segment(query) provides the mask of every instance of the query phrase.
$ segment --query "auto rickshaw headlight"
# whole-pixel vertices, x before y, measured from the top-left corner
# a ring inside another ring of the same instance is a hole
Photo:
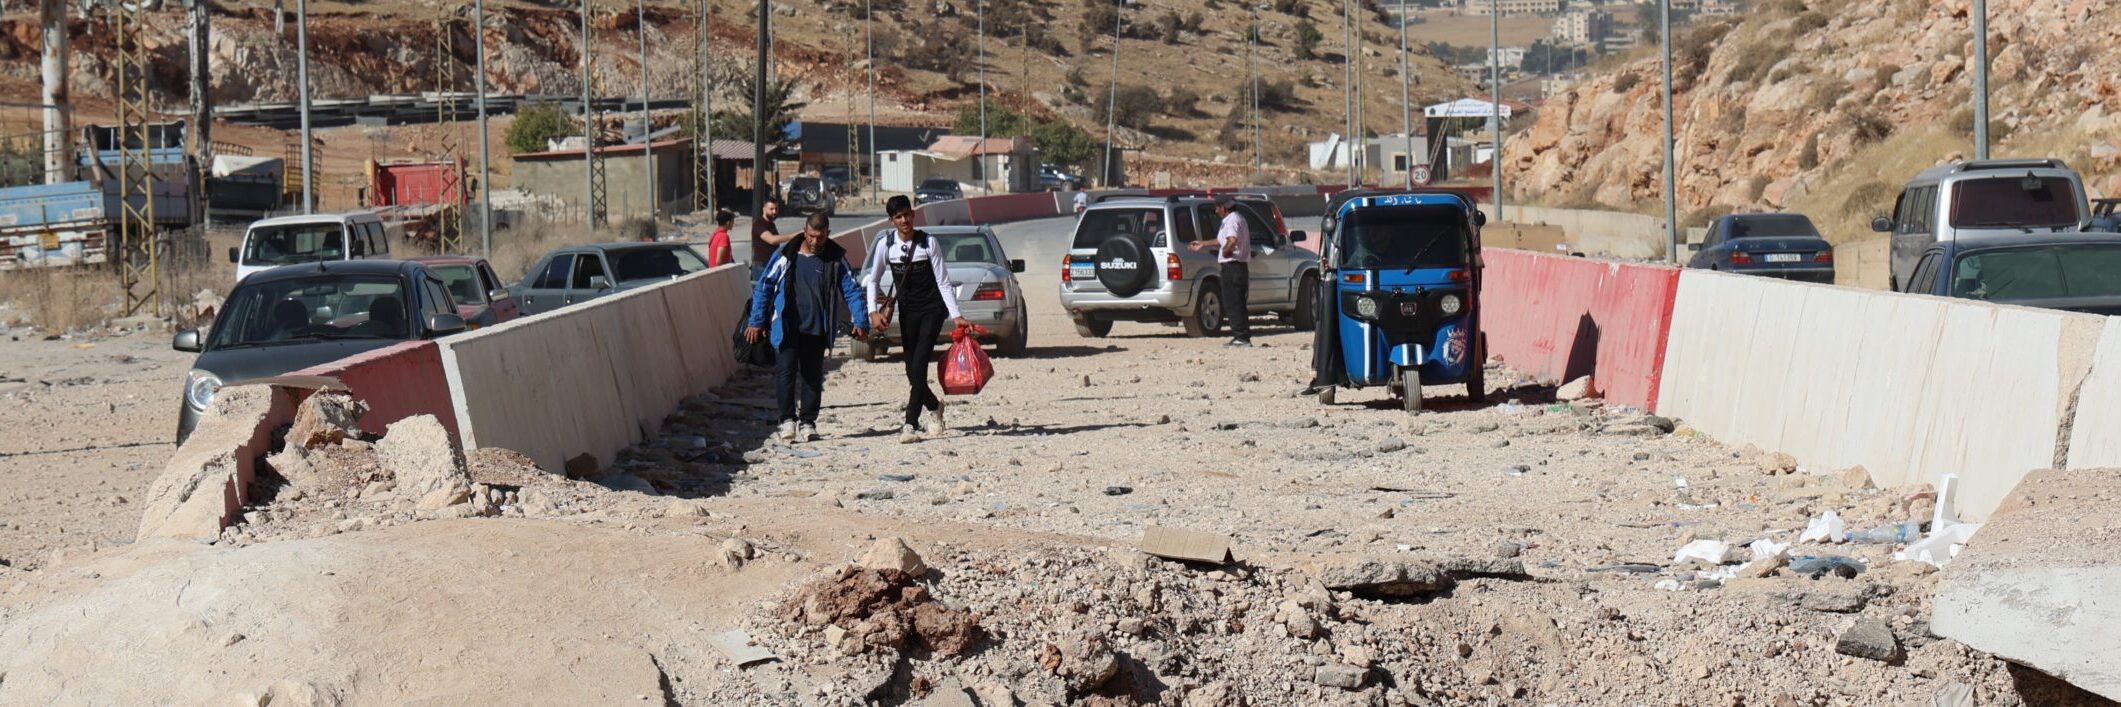
[[[1448,315],[1455,315],[1461,312],[1463,308],[1463,302],[1460,296],[1455,294],[1450,294],[1442,297],[1439,303],[1440,308],[1443,314]]]
[[[1364,319],[1376,319],[1380,314],[1382,308],[1378,300],[1372,297],[1364,296],[1355,299],[1355,312],[1358,317]]]

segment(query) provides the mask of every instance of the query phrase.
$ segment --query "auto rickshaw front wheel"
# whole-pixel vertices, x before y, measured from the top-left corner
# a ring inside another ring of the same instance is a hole
[[[1422,387],[1418,368],[1404,367],[1398,370],[1398,383],[1392,389],[1397,393],[1404,410],[1410,413],[1419,413],[1422,409]]]

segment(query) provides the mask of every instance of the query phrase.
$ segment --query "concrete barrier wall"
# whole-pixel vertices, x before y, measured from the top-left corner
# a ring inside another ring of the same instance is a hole
[[[250,500],[248,493],[259,461],[272,451],[274,431],[292,422],[296,407],[294,391],[263,385],[239,385],[220,389],[209,413],[156,477],[142,503],[142,521],[136,532],[136,541],[164,538],[198,541],[216,538]]]
[[[671,281],[440,341],[442,362],[465,448],[500,447],[521,452],[549,471],[563,470],[568,460],[586,454],[607,465],[617,452],[653,432],[682,399],[719,385],[736,369],[727,345],[749,290],[748,269],[732,264]]]
[[[359,419],[363,433],[381,436],[390,424],[419,414],[433,414],[454,435],[460,431],[442,367],[440,349],[434,341],[410,341],[294,372],[290,376],[316,376],[334,379],[345,385],[351,395],[367,404],[369,410]]]
[[[2076,397],[2075,414],[2069,434],[2069,447],[2066,457],[2067,469],[2085,469],[2121,467],[2121,317],[2107,317],[2096,347],[2092,366]]]
[[[1668,267],[1617,263],[1493,248],[1483,249],[1482,322],[1489,354],[1498,356],[1515,368],[1548,383],[1561,383],[1589,374],[1608,402],[1647,408],[1656,407],[1670,320],[1679,271]]]
[[[1984,518],[2028,470],[2056,467],[2058,446],[2072,396],[2089,373],[2102,317],[1814,285],[1690,270],[1681,275],[1657,409],[1732,445],[1752,444],[1792,454],[1812,472],[1864,465],[1881,486],[1936,482],[1944,474],[1959,474],[1958,510],[1970,519]]]
[[[1834,247],[1835,273],[1835,284],[1874,290],[1890,290],[1890,238],[1874,238],[1855,242],[1839,244]]]
[[[1059,214],[1056,200],[1050,192],[1030,193],[989,196],[972,198],[965,201],[967,223],[996,223],[1052,217]]]
[[[1640,214],[1598,210],[1553,208],[1530,206],[1506,205],[1502,220],[1512,223],[1536,226],[1553,226],[1562,229],[1573,251],[1593,256],[1610,257],[1628,260],[1648,260],[1663,259],[1665,252],[1665,231],[1662,219]]]

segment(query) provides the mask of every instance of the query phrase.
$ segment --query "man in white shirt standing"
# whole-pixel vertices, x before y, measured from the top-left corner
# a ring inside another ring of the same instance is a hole
[[[1221,220],[1213,245],[1217,251],[1225,319],[1234,337],[1227,346],[1251,347],[1248,302],[1249,280],[1249,262],[1251,258],[1251,241],[1247,224],[1234,210],[1234,199],[1228,195],[1216,195],[1213,200],[1215,212]],[[1195,251],[1205,250],[1212,245],[1210,241],[1195,241],[1188,246]]]
[[[1087,192],[1077,188],[1072,200],[1074,213],[1080,214],[1086,211],[1088,203]]]

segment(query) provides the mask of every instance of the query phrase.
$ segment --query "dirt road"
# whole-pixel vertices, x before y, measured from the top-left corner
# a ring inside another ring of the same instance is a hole
[[[1410,417],[1373,390],[1344,394],[1334,407],[1294,396],[1308,362],[1307,336],[1261,320],[1258,349],[1233,350],[1156,325],[1119,325],[1108,339],[1078,339],[1054,298],[1066,220],[999,227],[1008,255],[1029,261],[1032,353],[996,362],[1000,375],[984,394],[952,401],[949,432],[921,444],[896,443],[904,374],[899,360],[833,363],[820,441],[791,446],[768,440],[770,387],[755,373],[693,400],[592,483],[545,477],[522,483],[498,517],[442,521],[375,482],[275,498],[212,546],[159,544],[102,553],[0,580],[0,701],[194,702],[226,697],[324,695],[311,703],[661,699],[670,704],[851,704],[948,698],[981,704],[1909,704],[1963,683],[1986,705],[2025,701],[2005,664],[1928,634],[1927,566],[1890,561],[1891,546],[1795,543],[1790,556],[1848,555],[1865,568],[1853,578],[1733,570],[1750,541],[1793,542],[1810,517],[1833,510],[1858,529],[1908,519],[1910,489],[1881,489],[1797,470],[1633,412],[1562,403],[1491,368],[1492,402],[1468,403],[1456,387],[1431,388],[1435,411]],[[964,654],[927,642],[933,613],[816,623],[847,592],[894,575],[836,574],[880,538],[903,538],[935,572],[890,598],[971,611],[979,642]],[[1131,550],[1151,524],[1229,535],[1239,563],[1222,569],[1153,560]],[[780,659],[739,669],[709,637],[738,628]],[[1694,540],[1727,540],[1741,556],[1701,564],[1674,558]],[[163,382],[148,375],[127,385],[151,408]],[[374,458],[359,444],[329,456],[356,469]]]

